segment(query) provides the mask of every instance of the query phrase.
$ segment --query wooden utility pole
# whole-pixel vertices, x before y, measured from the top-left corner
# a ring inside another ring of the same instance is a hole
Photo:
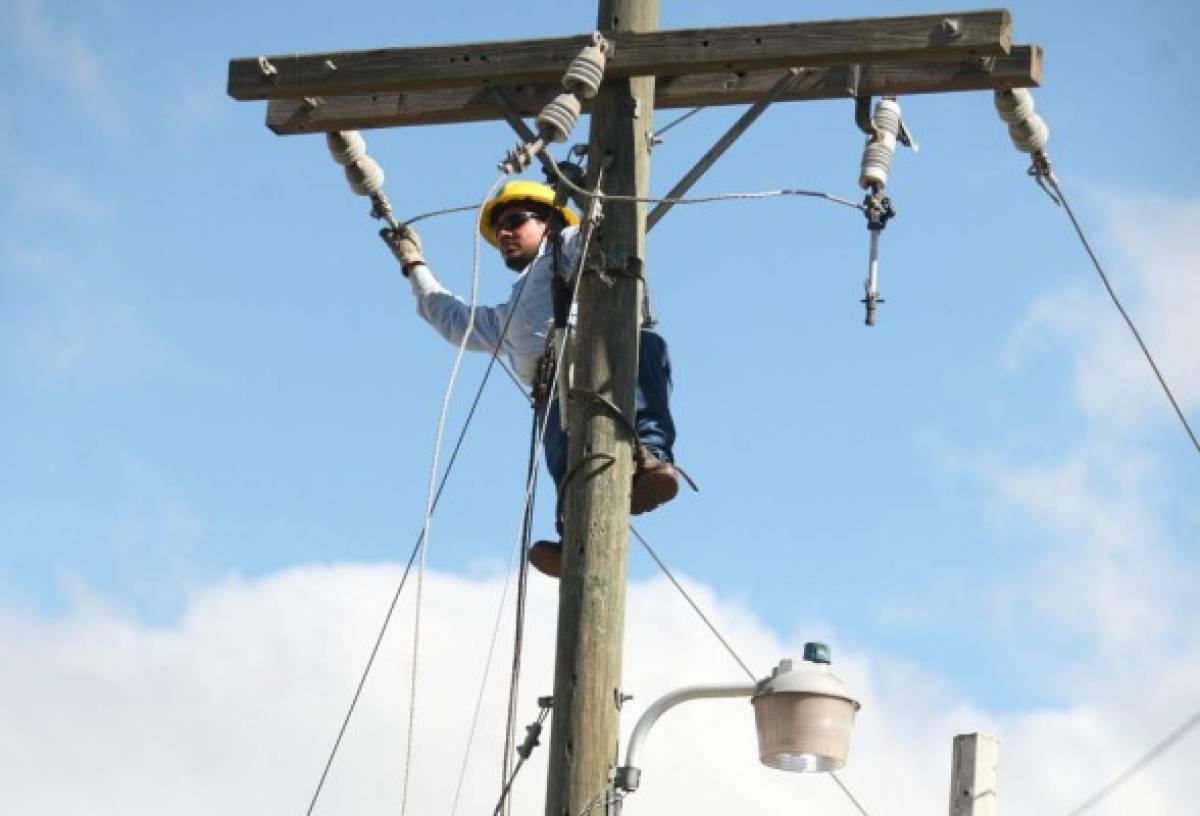
[[[897,17],[658,31],[658,0],[599,0],[597,28],[613,47],[598,95],[582,107],[592,115],[587,180],[608,195],[647,196],[654,108],[759,103],[678,186],[690,185],[771,101],[874,96],[1036,86],[1041,76],[1041,48],[1011,44],[1011,17],[1002,9]],[[605,199],[602,220],[592,235],[581,279],[569,405],[570,453],[565,492],[564,566],[560,594],[547,816],[578,816],[603,807],[617,755],[628,521],[640,318],[647,223],[642,203]],[[341,131],[350,129],[505,119],[523,132],[518,116],[536,114],[556,95],[567,64],[593,39],[590,34],[545,39],[238,58],[229,63],[228,92],[238,100],[268,99],[267,126],[280,135]],[[847,138],[861,139],[847,105]],[[982,816],[990,811],[952,809],[952,813]]]
[[[560,591],[550,763],[545,813],[549,816],[577,816],[603,804],[617,759],[629,510],[635,408],[643,260],[645,256],[645,210],[640,202],[606,200],[602,220],[592,236],[579,287],[579,310],[569,411],[571,484],[566,485],[564,563]],[[647,197],[655,77],[651,75],[606,80],[592,106],[588,182],[594,188],[601,173],[605,194]],[[599,0],[597,27],[606,37],[616,32],[646,32],[658,28],[658,0]]]
[[[997,816],[997,788],[998,741],[994,735],[981,733],[957,735],[953,742],[949,812],[950,816]]]

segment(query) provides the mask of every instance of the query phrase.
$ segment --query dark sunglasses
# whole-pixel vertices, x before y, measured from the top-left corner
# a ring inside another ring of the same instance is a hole
[[[531,219],[536,219],[540,221],[544,221],[546,217],[541,214],[529,211],[518,211],[509,213],[496,220],[495,227],[496,231],[504,230],[509,231],[515,231]]]

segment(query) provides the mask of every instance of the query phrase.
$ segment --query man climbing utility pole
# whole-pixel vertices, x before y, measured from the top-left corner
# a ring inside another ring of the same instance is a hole
[[[565,484],[564,568],[561,580],[546,816],[576,816],[604,805],[617,755],[618,717],[623,698],[621,680],[630,484],[633,469],[630,420],[634,416],[646,217],[642,203],[607,199],[584,263],[579,292],[579,314],[569,415],[571,484]],[[593,188],[602,173],[602,191],[612,196],[647,196],[655,78],[651,75],[605,81],[592,106],[587,187]],[[599,0],[597,28],[601,33],[656,30],[658,23],[658,0]]]
[[[1040,81],[1041,51],[1037,45],[1012,46],[1009,12],[1001,9],[894,17],[658,31],[658,0],[599,0],[597,28],[613,46],[599,93],[592,101],[587,184],[604,190],[603,215],[591,239],[580,282],[572,380],[569,387],[570,456],[562,485],[566,513],[546,816],[582,816],[604,806],[617,753],[618,713],[624,699],[621,676],[627,533],[633,458],[635,400],[646,225],[643,205],[619,197],[647,196],[653,108],[853,97],[865,108],[872,96],[1028,87]],[[266,123],[278,134],[342,132],[358,128],[461,122],[538,115],[560,122],[578,117],[557,104],[564,69],[593,39],[589,34],[546,39],[239,58],[230,62],[229,93],[239,99],[270,99]],[[372,162],[343,156],[352,190],[372,197],[374,214],[399,227],[382,203],[382,173]],[[685,189],[712,161],[703,162],[676,189]],[[718,142],[722,151],[745,126]]]

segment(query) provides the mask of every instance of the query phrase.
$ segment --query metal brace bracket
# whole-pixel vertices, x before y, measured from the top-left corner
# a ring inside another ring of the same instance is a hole
[[[501,113],[505,120],[521,139],[521,143],[518,147],[530,144],[537,140],[537,136],[525,123],[516,110],[505,90],[496,86],[490,86],[487,91],[488,97]],[[547,150],[543,148],[537,152],[536,157],[548,173],[553,173],[554,161]]]
[[[670,200],[683,196],[739,137],[752,125],[755,120],[802,75],[801,69],[789,67],[783,76],[732,125],[685,175],[664,197],[665,201],[660,201],[647,216],[646,229],[648,233],[674,205]]]

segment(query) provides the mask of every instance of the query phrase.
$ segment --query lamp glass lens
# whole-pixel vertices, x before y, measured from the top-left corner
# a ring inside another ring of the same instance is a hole
[[[844,766],[855,712],[855,704],[842,698],[795,692],[777,692],[764,694],[753,699],[759,743],[760,760],[770,767],[799,772],[834,770]]]

